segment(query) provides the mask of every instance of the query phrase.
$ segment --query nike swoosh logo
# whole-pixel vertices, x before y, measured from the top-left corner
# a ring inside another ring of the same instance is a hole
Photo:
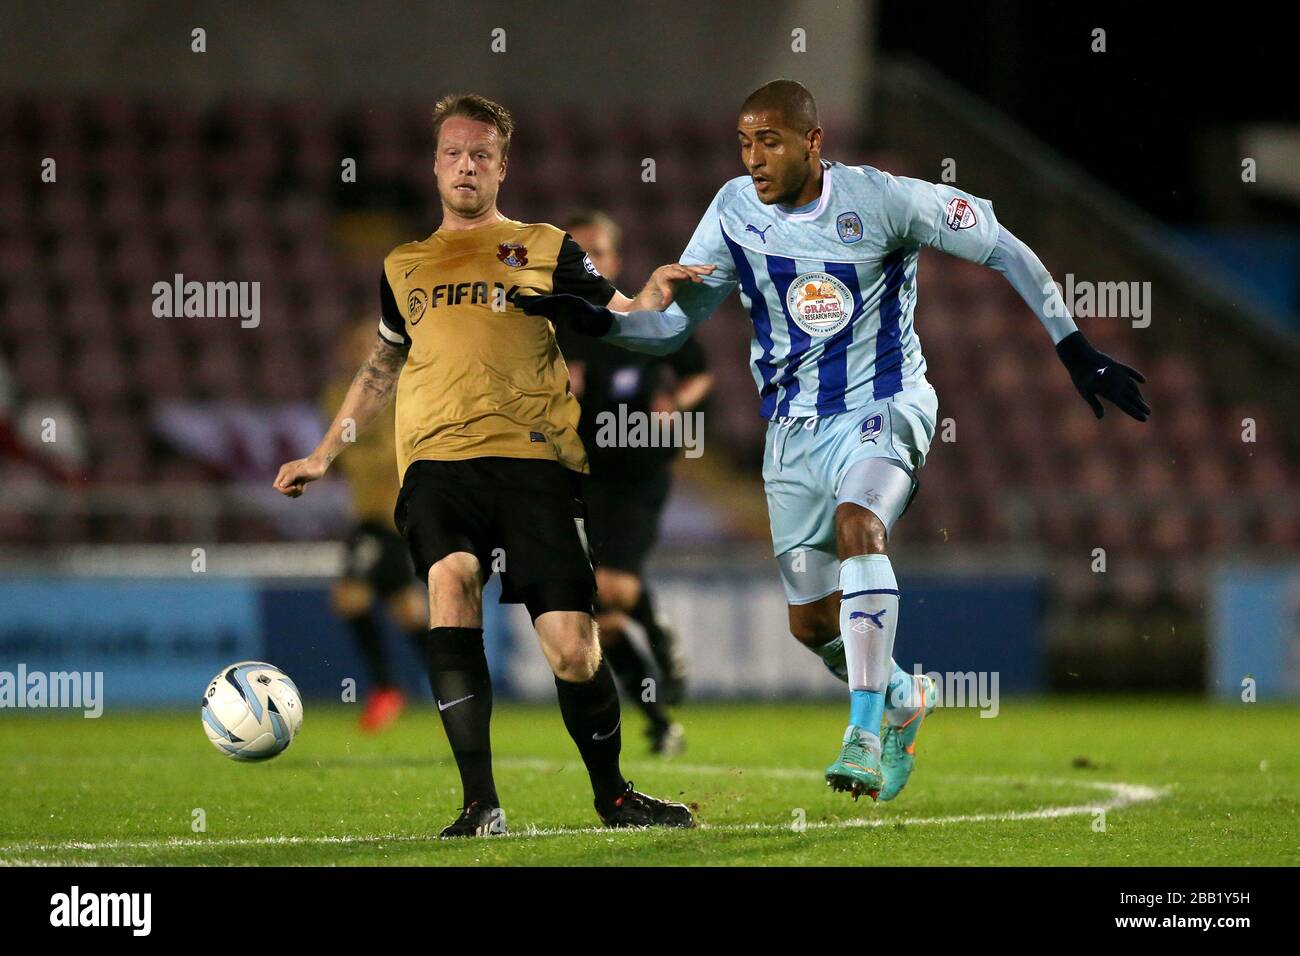
[[[403,279],[407,278],[423,264],[420,263],[407,270],[404,274]]]
[[[438,702],[438,707],[440,711],[444,711],[450,708],[475,696],[474,693],[466,696],[446,703]]]
[[[611,731],[603,735],[594,732],[591,739],[598,741],[605,740],[611,737],[618,730],[621,725],[621,719]]]
[[[1108,367],[1102,367],[1096,370],[1096,374],[1100,375],[1104,374]]]

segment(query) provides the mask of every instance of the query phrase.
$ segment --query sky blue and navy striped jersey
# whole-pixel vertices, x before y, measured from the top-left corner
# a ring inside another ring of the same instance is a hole
[[[952,186],[895,176],[870,167],[823,162],[823,189],[816,203],[795,212],[759,201],[749,175],[730,180],[720,189],[679,260],[686,264],[716,264],[718,268],[702,285],[683,285],[669,311],[681,311],[691,327],[704,319],[737,287],[752,320],[751,362],[763,418],[822,416],[850,410],[923,383],[926,365],[914,327],[917,259],[923,244],[983,265],[995,248],[999,227],[990,204]]]

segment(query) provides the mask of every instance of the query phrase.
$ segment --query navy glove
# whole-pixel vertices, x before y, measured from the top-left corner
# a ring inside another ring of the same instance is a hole
[[[1106,398],[1127,414],[1139,421],[1145,421],[1151,412],[1137,385],[1146,381],[1138,371],[1120,363],[1093,348],[1080,331],[1075,331],[1056,344],[1057,354],[1067,369],[1077,390],[1092,408],[1098,420],[1104,416],[1104,409],[1097,396]]]
[[[562,325],[582,334],[599,337],[609,332],[613,325],[614,315],[608,308],[595,305],[576,295],[562,294],[517,296],[515,301],[526,314],[533,316],[543,316],[554,322],[557,326]]]

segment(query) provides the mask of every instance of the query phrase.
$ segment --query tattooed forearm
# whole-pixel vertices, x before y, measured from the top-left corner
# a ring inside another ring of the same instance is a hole
[[[386,403],[392,396],[399,376],[407,356],[407,350],[396,347],[381,340],[375,347],[371,354],[355,375],[354,381],[375,397]]]
[[[328,466],[349,443],[356,440],[356,435],[367,427],[392,399],[408,350],[380,341],[355,375],[351,386],[333,422],[312,457],[322,461]]]

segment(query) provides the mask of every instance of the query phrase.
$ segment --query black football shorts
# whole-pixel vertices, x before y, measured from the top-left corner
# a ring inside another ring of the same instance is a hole
[[[621,481],[588,479],[583,482],[583,494],[586,507],[591,548],[597,565],[641,576],[646,559],[656,540],[660,521],[671,487],[671,470],[659,467],[642,478]]]
[[[591,613],[595,582],[585,532],[585,513],[577,474],[553,461],[488,457],[454,461],[415,461],[407,469],[395,510],[395,523],[405,538],[418,574],[425,581],[431,566],[453,552],[467,552],[478,557],[485,581],[495,571],[502,575],[502,603],[525,603],[534,621],[543,612],[564,610]]]

